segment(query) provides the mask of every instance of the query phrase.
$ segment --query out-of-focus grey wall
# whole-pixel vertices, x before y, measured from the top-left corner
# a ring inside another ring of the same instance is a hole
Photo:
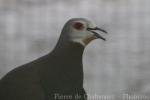
[[[85,51],[83,60],[84,64],[84,69],[85,77],[84,84],[85,88],[89,94],[104,94],[120,95],[126,93],[133,94],[150,95],[150,32],[150,0],[0,0],[0,78],[4,75],[9,71],[18,66],[31,61],[51,51],[54,47],[57,41],[60,34],[62,28],[64,24],[68,19],[76,17],[83,17],[93,21],[96,24],[109,32],[109,34],[107,37],[108,42],[104,42],[100,40],[96,40],[89,44]],[[150,100],[148,99],[139,99],[142,100]],[[121,100],[118,96],[119,100]]]

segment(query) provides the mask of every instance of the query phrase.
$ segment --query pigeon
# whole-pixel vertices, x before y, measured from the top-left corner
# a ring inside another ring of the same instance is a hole
[[[65,24],[63,28],[59,39],[56,45],[52,51],[46,55],[43,56],[33,61],[18,67],[9,72],[3,77],[1,78],[0,83],[0,99],[3,100],[87,100],[88,97],[86,92],[83,86],[83,81],[84,77],[82,59],[84,49],[91,41],[99,38],[105,41],[105,38],[101,35],[96,32],[100,31],[103,33],[107,33],[106,31],[98,27],[90,21],[84,18],[72,18]]]

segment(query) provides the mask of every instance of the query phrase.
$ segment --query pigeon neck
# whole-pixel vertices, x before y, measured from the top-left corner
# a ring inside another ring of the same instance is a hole
[[[84,50],[84,46],[79,43],[71,42],[65,42],[67,43],[62,44],[64,43],[58,43],[55,48],[54,51],[58,53],[59,55],[59,53],[66,54],[67,57],[67,55],[72,56],[81,56],[81,58]],[[65,58],[65,55],[64,56]]]
[[[82,88],[83,84],[83,74],[82,57],[84,49],[84,46],[80,45],[82,44],[71,42],[66,43],[68,44],[57,44],[55,48],[54,49],[51,54],[53,55],[53,58],[51,59],[57,59],[58,62],[53,62],[55,66],[54,67],[53,69],[57,71],[58,71],[59,75],[60,80],[61,78],[60,83],[65,82],[66,82],[68,88],[70,85],[70,88],[75,87],[77,87]],[[52,67],[47,67],[49,68],[51,68]],[[46,70],[49,71],[49,70],[49,69]],[[52,70],[50,69],[50,70],[50,71]],[[51,73],[49,72],[47,72],[49,73]]]

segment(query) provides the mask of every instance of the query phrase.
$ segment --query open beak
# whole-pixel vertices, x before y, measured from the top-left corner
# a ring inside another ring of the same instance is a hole
[[[106,34],[107,34],[107,31],[104,30],[100,28],[97,27],[93,28],[87,28],[87,30],[95,34],[93,35],[97,38],[99,38],[105,41],[106,39],[102,36],[96,32],[94,31],[100,31]]]

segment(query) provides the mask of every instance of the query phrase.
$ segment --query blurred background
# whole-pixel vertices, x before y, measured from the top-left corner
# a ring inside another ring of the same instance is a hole
[[[150,95],[150,32],[150,0],[0,0],[0,78],[8,72],[16,67],[31,61],[48,53],[53,49],[59,37],[62,28],[66,21],[72,18],[77,17],[81,17],[86,18],[94,22],[95,24],[109,32],[109,35],[106,36],[107,42],[100,40],[96,40],[89,44],[85,50],[83,59],[85,79],[84,82],[84,86],[88,94],[91,95],[97,94],[98,95],[111,95],[115,96],[115,100],[125,100],[119,96],[124,94],[135,95]],[[150,100],[148,98],[144,98],[136,99],[133,100]]]

